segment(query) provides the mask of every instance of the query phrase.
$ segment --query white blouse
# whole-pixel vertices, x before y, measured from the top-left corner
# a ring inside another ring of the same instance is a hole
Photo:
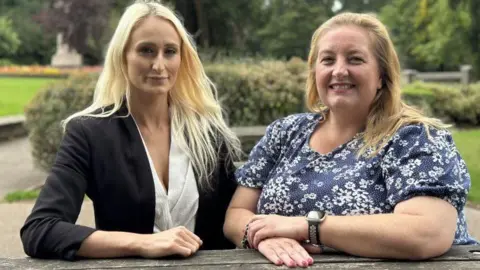
[[[178,226],[184,226],[189,230],[194,232],[195,224],[195,219],[198,208],[199,195],[196,181],[191,162],[187,154],[175,143],[175,138],[171,136],[171,140],[169,158],[169,188],[167,193],[157,173],[151,157],[137,124],[137,128],[142,139],[149,162],[153,178],[155,190],[155,218],[153,231],[156,233]]]

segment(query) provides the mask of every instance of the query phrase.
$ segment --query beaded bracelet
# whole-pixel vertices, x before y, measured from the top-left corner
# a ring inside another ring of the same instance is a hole
[[[246,224],[245,231],[244,235],[241,242],[242,246],[242,248],[247,249],[251,249],[251,247],[247,237],[248,235],[249,226],[250,222]]]

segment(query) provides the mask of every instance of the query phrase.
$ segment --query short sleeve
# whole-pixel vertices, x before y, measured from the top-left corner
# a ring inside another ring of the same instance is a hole
[[[283,139],[286,135],[283,125],[283,119],[278,119],[267,127],[265,134],[252,150],[246,163],[237,170],[235,174],[236,179],[239,185],[254,188],[262,188],[271,171],[277,162],[281,154],[282,149]]]
[[[409,125],[400,129],[394,136],[387,147],[382,163],[382,173],[385,179],[387,191],[387,202],[393,207],[400,202],[404,201],[416,196],[431,196],[440,198],[450,203],[460,212],[465,205],[470,187],[470,177],[464,161],[457,150],[450,133],[446,130],[438,130],[430,127],[428,134],[426,128],[422,125]]]

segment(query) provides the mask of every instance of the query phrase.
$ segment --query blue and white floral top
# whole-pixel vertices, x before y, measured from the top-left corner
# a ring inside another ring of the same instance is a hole
[[[275,121],[268,127],[265,135],[253,149],[248,160],[236,173],[237,182],[243,186],[262,189],[256,211],[261,214],[276,214],[288,216],[304,215],[311,210],[322,210],[331,215],[354,215],[391,213],[398,203],[413,197],[425,195],[438,197],[452,204],[458,211],[457,229],[454,244],[478,244],[468,233],[464,210],[470,185],[470,177],[464,161],[460,156],[448,131],[430,128],[430,140],[423,125],[410,125],[402,127],[372,159],[368,157],[369,152],[357,158],[357,151],[363,145],[361,134],[327,154],[320,154],[309,147],[309,138],[321,119],[320,114],[306,113],[293,115]]]

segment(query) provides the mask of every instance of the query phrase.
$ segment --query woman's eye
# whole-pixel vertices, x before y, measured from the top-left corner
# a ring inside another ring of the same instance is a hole
[[[144,47],[140,49],[140,53],[145,54],[153,54],[154,52],[154,50],[152,48],[148,47]]]
[[[359,64],[364,62],[362,58],[358,57],[352,57],[351,56],[350,61],[355,64]]]
[[[322,58],[320,62],[324,64],[330,64],[334,62],[334,59],[331,57],[324,57],[326,58]]]
[[[177,53],[177,50],[172,48],[167,49],[165,50],[165,54],[169,55],[173,55]]]

